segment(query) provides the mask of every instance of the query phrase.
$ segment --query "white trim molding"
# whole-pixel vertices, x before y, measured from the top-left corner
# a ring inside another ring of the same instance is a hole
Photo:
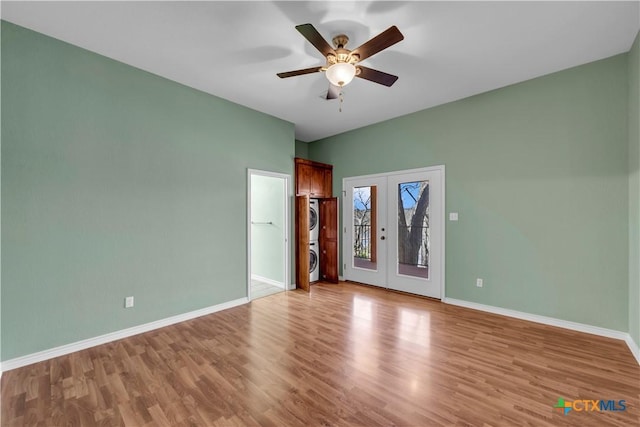
[[[1,367],[3,371],[7,371],[64,355],[132,336],[203,316],[238,306],[249,303],[248,297],[242,298],[223,303],[197,310],[177,315],[140,325],[102,335],[68,344],[31,354],[19,357],[2,362]]]
[[[252,176],[259,176],[283,179],[285,196],[283,201],[284,205],[284,225],[283,229],[284,249],[284,263],[282,266],[284,274],[284,279],[283,283],[272,281],[261,280],[287,290],[285,284],[291,282],[290,273],[291,243],[290,234],[291,225],[290,200],[293,195],[291,181],[291,175],[277,172],[266,171],[248,168],[247,171],[247,226],[247,252],[246,256],[247,280],[247,299],[252,300],[251,291],[252,265],[252,207],[251,186]]]
[[[260,275],[252,274],[250,279],[254,280],[269,284],[280,288],[285,289],[285,283],[281,282],[261,276]]]
[[[639,365],[640,365],[640,348],[638,344],[633,339],[630,334],[626,334],[625,342],[631,351]]]
[[[621,340],[625,342],[640,365],[640,352],[637,345],[628,333],[620,331],[589,325],[560,319],[538,315],[499,307],[445,297],[442,302],[449,304],[491,313],[519,319],[548,325],[590,334]]]

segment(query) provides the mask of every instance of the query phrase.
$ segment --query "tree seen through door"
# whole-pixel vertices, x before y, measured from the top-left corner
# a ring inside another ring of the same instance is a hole
[[[429,181],[417,181],[415,182],[398,183],[398,273],[417,277],[428,278],[429,254]]]

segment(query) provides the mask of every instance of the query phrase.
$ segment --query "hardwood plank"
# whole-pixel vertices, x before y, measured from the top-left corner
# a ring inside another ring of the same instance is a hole
[[[1,425],[162,426],[305,426],[324,425],[347,426],[623,426],[640,425],[640,368],[623,342],[448,305],[427,299],[349,283],[337,285],[318,283],[307,293],[301,290],[272,295],[235,308],[4,373],[1,386]],[[560,397],[567,400],[596,399],[626,400],[626,411],[588,412],[571,411],[567,416],[552,407]]]

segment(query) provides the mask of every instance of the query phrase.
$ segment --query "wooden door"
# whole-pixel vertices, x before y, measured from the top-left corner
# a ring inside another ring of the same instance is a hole
[[[309,208],[309,195],[300,195],[295,197],[295,219],[296,249],[296,286],[308,292],[310,285],[309,281],[310,277],[309,240],[309,223],[310,219]]]
[[[325,281],[337,283],[338,281],[338,211],[337,198],[325,198],[320,201],[320,276]]]
[[[338,252],[338,245],[336,240],[331,241],[326,241],[321,245],[320,264],[320,275],[323,281],[338,283],[338,264],[337,260]]]

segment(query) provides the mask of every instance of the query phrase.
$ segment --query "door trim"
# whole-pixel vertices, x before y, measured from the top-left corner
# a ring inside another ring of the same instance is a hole
[[[251,275],[252,270],[251,261],[251,245],[252,237],[251,216],[252,212],[251,199],[251,180],[252,176],[263,176],[283,179],[285,187],[284,208],[284,237],[285,241],[284,248],[284,291],[291,290],[290,259],[290,231],[291,227],[290,216],[290,200],[292,196],[291,188],[291,175],[275,172],[253,169],[247,169],[247,213],[246,217],[247,237],[247,258],[246,265],[247,281],[246,285],[247,293],[247,299],[251,301]]]
[[[346,198],[346,180],[386,178],[390,176],[414,173],[431,172],[441,172],[441,187],[442,201],[440,209],[441,219],[442,217],[441,226],[442,236],[440,246],[440,250],[442,255],[440,260],[441,276],[441,286],[440,301],[444,300],[446,296],[446,270],[445,272],[446,260],[445,244],[446,238],[446,219],[445,215],[446,209],[446,180],[445,165],[436,165],[427,167],[402,170],[373,174],[345,177],[342,180],[342,196]],[[351,253],[349,248],[345,247],[347,239],[343,238],[342,255],[341,260],[343,276],[345,280],[350,280],[344,267],[347,254]],[[341,227],[343,233],[347,232],[345,224],[348,222],[346,215],[350,213],[347,208],[350,204],[343,200],[343,211]]]

